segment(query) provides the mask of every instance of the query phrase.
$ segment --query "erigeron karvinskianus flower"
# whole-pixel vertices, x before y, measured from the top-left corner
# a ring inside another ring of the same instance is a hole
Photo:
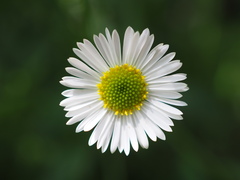
[[[76,129],[76,132],[93,130],[89,141],[89,145],[97,144],[97,149],[101,148],[102,152],[106,151],[109,146],[112,153],[118,149],[121,153],[123,150],[127,156],[130,151],[130,145],[136,152],[140,147],[148,149],[149,144],[148,137],[155,142],[159,138],[165,141],[165,136],[162,130],[172,132],[171,126],[174,126],[172,119],[181,120],[183,112],[172,106],[185,106],[186,102],[175,100],[182,96],[180,93],[188,90],[187,84],[178,81],[186,80],[186,74],[181,73],[171,74],[183,66],[179,60],[173,60],[175,53],[170,53],[164,56],[169,46],[164,44],[160,44],[150,50],[154,40],[154,36],[150,34],[149,29],[145,29],[141,34],[128,27],[125,32],[122,49],[119,36],[115,29],[111,35],[108,29],[105,30],[106,35],[100,34],[98,36],[94,35],[94,46],[89,40],[83,40],[83,43],[77,43],[78,48],[73,49],[74,53],[80,58],[78,59],[72,57],[68,59],[69,63],[74,67],[67,67],[66,71],[73,76],[67,76],[62,78],[61,84],[72,89],[66,90],[62,93],[66,98],[60,104],[67,111],[66,116],[70,118],[66,125],[71,125],[75,123],[79,123]]]

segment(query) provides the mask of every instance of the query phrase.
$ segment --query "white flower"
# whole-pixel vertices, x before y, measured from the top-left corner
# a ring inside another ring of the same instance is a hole
[[[171,119],[182,120],[182,112],[171,105],[180,106],[185,106],[186,102],[175,100],[183,96],[178,92],[183,92],[188,90],[187,84],[179,82],[187,78],[185,73],[171,74],[183,65],[179,60],[173,60],[175,53],[170,53],[164,56],[169,46],[161,44],[150,50],[154,40],[154,36],[150,34],[149,29],[145,29],[141,34],[128,27],[125,32],[122,51],[118,34],[115,29],[112,34],[106,29],[106,38],[102,33],[98,36],[94,35],[94,40],[96,47],[89,40],[84,40],[83,43],[77,43],[78,49],[74,48],[73,51],[81,60],[72,57],[68,59],[69,63],[75,67],[67,67],[66,71],[73,76],[63,77],[60,83],[72,89],[67,90],[62,93],[67,98],[61,101],[60,105],[65,107],[64,110],[68,111],[65,116],[70,118],[66,125],[71,125],[75,123],[79,123],[75,132],[87,131],[94,129],[89,140],[89,145],[97,144],[97,148],[105,152],[109,145],[112,153],[118,149],[121,154],[123,150],[127,156],[130,151],[130,144],[136,152],[140,146],[147,149],[149,145],[148,137],[155,142],[159,138],[165,141],[165,136],[162,130],[172,132],[171,126],[175,125]]]

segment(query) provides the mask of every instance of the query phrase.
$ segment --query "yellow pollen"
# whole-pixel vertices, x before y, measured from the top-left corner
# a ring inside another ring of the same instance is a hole
[[[135,67],[127,64],[123,64],[109,69],[109,71],[103,73],[103,75],[100,79],[101,81],[98,85],[97,83],[98,93],[100,96],[100,100],[104,101],[104,108],[114,111],[114,115],[131,115],[136,110],[140,110],[144,102],[147,98],[147,84],[145,80],[145,76],[143,76],[141,71]]]

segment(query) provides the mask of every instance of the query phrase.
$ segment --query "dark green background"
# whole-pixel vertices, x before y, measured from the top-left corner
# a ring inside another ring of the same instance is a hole
[[[136,179],[205,180],[240,180],[240,107],[240,1],[236,0],[104,0],[37,0],[1,1],[0,10],[0,80],[1,86],[0,91],[1,145],[0,156],[1,170],[0,179],[72,180],[83,179],[90,180],[101,179],[105,180]],[[184,121],[176,121],[172,133],[166,133],[167,141],[159,140],[155,143],[151,142],[148,150],[140,149],[138,153],[132,151],[128,157],[118,153],[110,154],[109,150],[103,154],[94,146],[90,148],[87,144],[91,132],[74,134],[76,125],[66,126],[66,120],[63,109],[58,103],[64,98],[59,94],[66,88],[59,84],[61,77],[67,75],[64,69],[68,65],[67,58],[74,55],[72,49],[79,42],[86,38],[92,41],[92,34],[104,33],[105,26],[111,30],[117,29],[122,37],[127,26],[131,26],[136,30],[141,31],[148,27],[155,36],[155,45],[163,42],[171,45],[169,51],[177,52],[176,59],[183,61],[183,66],[179,72],[186,72],[189,78],[185,81],[191,89],[184,94],[183,98],[189,105],[180,109],[184,112]]]

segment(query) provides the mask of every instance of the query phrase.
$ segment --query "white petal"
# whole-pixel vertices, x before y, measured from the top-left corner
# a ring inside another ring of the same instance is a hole
[[[90,108],[88,107],[90,107],[97,103],[98,102],[100,101],[97,100],[90,100],[90,101],[79,104],[72,106],[71,106],[64,108],[64,110],[68,111],[65,116],[67,117],[71,117],[81,114],[83,112],[84,112]]]
[[[177,54],[174,52],[172,52],[168,54],[161,58],[158,63],[159,66],[162,66],[166,64],[172,60],[175,56]]]
[[[128,40],[128,48],[125,54],[125,58],[123,59],[124,63],[131,64],[133,64],[134,56],[135,52],[136,54],[136,49],[140,34],[139,36],[139,32],[136,32],[131,39]]]
[[[71,57],[68,59],[68,62],[73,66],[77,68],[82,71],[87,72],[88,74],[93,76],[96,77],[100,78],[100,74],[92,69],[84,63],[81,61],[75,58]]]
[[[154,115],[155,113],[157,117],[158,117],[168,125],[170,126],[174,126],[173,122],[170,118],[169,113],[167,113],[160,108],[155,106],[152,104],[148,102],[144,103],[146,104],[146,108],[149,110],[150,110],[154,111]]]
[[[164,45],[163,44],[159,44],[153,48],[150,52],[148,50],[148,54],[147,52],[146,57],[140,61],[138,63],[137,67],[142,70],[143,68],[144,67],[149,63],[156,54],[158,49],[162,49],[160,48]]]
[[[113,113],[110,114],[106,116],[106,120],[101,129],[99,129],[100,133],[98,139],[97,145],[97,149],[101,148],[103,144],[106,137],[106,134],[109,129],[110,128],[113,121],[114,117]]]
[[[94,100],[100,97],[99,96],[97,93],[98,92],[91,92],[87,93],[80,94],[77,96],[73,96],[65,99],[60,102],[60,106],[72,106],[76,104],[88,102],[90,100]]]
[[[98,108],[100,109],[95,109],[97,110],[92,112],[94,113],[89,114],[77,127],[76,132],[80,132],[84,130],[84,131],[88,131],[92,129],[103,117],[106,113],[107,110],[103,108]]]
[[[99,51],[110,67],[114,67],[114,63],[111,57],[111,55],[108,45],[107,41],[103,35],[101,35],[101,38],[95,35],[94,36],[94,41]]]
[[[97,116],[99,113],[100,108],[98,109],[94,109],[96,110],[91,113],[88,113],[88,114],[78,125],[75,131],[77,133],[78,133],[84,130],[84,128],[86,125],[87,124],[94,120]]]
[[[65,124],[70,125],[71,125],[75,123],[83,120],[89,113],[94,112],[101,108],[101,104],[102,105],[100,101],[99,103],[95,103],[95,104],[90,106],[86,111],[84,111],[68,120],[69,121]]]
[[[174,100],[162,98],[156,98],[156,100],[169,104],[177,106],[187,106],[187,103],[183,102],[184,101]]]
[[[154,123],[148,118],[149,119],[148,124],[151,129],[155,135],[156,136],[160,139],[165,140],[166,139],[165,135],[161,129]]]
[[[161,108],[157,107],[152,104],[149,104],[149,107],[157,111],[154,113],[158,113],[161,114],[157,116],[162,116],[162,115],[168,118],[166,120],[166,124],[167,123],[171,126],[173,126],[173,123],[171,119],[170,118],[174,119],[175,120],[181,120],[183,119],[181,115],[177,115],[163,110]]]
[[[176,108],[171,106],[155,100],[150,100],[151,103],[155,106],[163,110],[164,111],[174,114],[178,115],[182,115],[183,113],[179,110]]]
[[[150,67],[147,69],[144,70],[148,72],[144,73],[147,75],[148,74],[153,72],[151,71],[155,71],[161,68],[166,65],[174,58],[176,53],[172,52],[173,53],[170,53],[166,55]]]
[[[106,30],[105,30],[107,38],[109,45],[110,52],[112,52],[112,56],[111,61],[112,59],[112,63],[115,67],[115,65],[119,65],[121,62],[121,57],[120,40],[118,34],[115,29],[114,33],[113,31],[112,38],[109,31],[106,27]]]
[[[108,131],[111,130],[113,122],[112,119],[113,119],[113,115],[111,113],[111,115],[106,117],[107,120],[106,120],[104,125],[100,131],[101,131],[101,132],[98,139],[97,145],[97,149],[99,149],[104,143],[107,136]]]
[[[107,149],[112,135],[113,127],[113,123],[112,123],[110,128],[107,132],[107,134],[104,142],[102,146],[102,149],[101,150],[103,154]]]
[[[138,61],[140,60],[138,58],[140,54],[143,55],[140,53],[145,53],[145,52],[141,50],[146,46],[149,46],[150,43],[153,42],[154,37],[152,34],[150,37],[150,34],[149,29],[145,29],[140,36],[135,44],[135,49],[133,54],[132,61],[130,63],[135,66],[140,63]]]
[[[141,145],[141,147],[146,149],[150,146],[149,145],[148,139],[144,130],[140,124],[140,123],[137,116],[135,115],[137,114],[133,114],[133,122],[135,129],[139,144]]]
[[[92,128],[96,126],[96,125],[102,118],[107,112],[108,111],[104,108],[102,108],[97,114],[96,112],[96,117],[95,117],[88,123],[84,126],[84,131],[88,131],[92,129]]]
[[[175,61],[170,62],[167,64],[163,66],[157,66],[151,69],[149,69],[149,71],[144,75],[147,77],[152,80],[153,79],[155,79],[169,74],[178,70],[182,65],[182,63],[178,60],[173,60]]]
[[[131,144],[133,148],[136,152],[138,151],[139,147],[137,139],[137,136],[134,128],[132,116],[128,116],[127,119],[127,133],[129,137]]]
[[[94,40],[96,44],[96,45],[104,58],[107,62],[110,67],[112,67],[116,65],[114,61],[114,56],[108,41],[107,40],[103,34],[99,34],[99,38],[98,36],[94,36]]]
[[[158,78],[155,78],[153,77],[154,80],[147,80],[147,79],[151,79],[148,77],[146,78],[148,85],[149,84],[156,84],[165,83],[176,82],[181,81],[186,79],[186,74],[178,73],[180,74],[174,74]]]
[[[84,44],[80,43],[77,43],[77,44],[79,48],[80,49],[81,49],[83,53],[91,59],[92,64],[97,64],[95,65],[100,66],[102,71],[106,71],[108,70],[108,66],[105,61],[96,49],[92,44],[91,42],[85,39],[84,42]]]
[[[62,78],[63,80],[59,82],[63,85],[67,87],[74,88],[90,88],[97,89],[97,85],[96,87],[97,84],[93,81],[82,79],[74,77],[68,77],[66,76]]]
[[[161,109],[157,107],[157,109],[158,113],[159,113],[167,117],[171,118],[175,120],[181,120],[184,118],[180,115],[178,115],[165,111],[164,111]],[[173,122],[172,125],[170,124],[168,125],[172,126],[173,126]]]
[[[121,50],[120,39],[118,34],[116,30],[114,30],[112,36],[112,38],[114,46],[117,59],[117,63],[121,64]]]
[[[123,63],[126,63],[126,58],[128,55],[129,49],[130,51],[131,43],[133,38],[134,32],[132,28],[130,27],[128,27],[125,32],[124,36],[123,45]]]
[[[146,58],[146,60],[144,64],[143,64],[141,69],[143,73],[144,74],[148,72],[148,69],[155,65],[166,52],[168,50],[169,46],[170,45],[166,45],[160,44],[154,48],[149,54]]]
[[[97,82],[100,80],[99,77],[90,75],[84,72],[72,67],[68,67],[66,68],[65,68],[68,73],[74,76],[84,79],[88,79],[92,81]]]
[[[102,34],[100,34],[99,37],[99,39],[103,48],[104,49],[107,56],[107,59],[106,59],[110,66],[115,66],[116,61],[115,63],[114,61],[114,53],[112,52],[112,48],[108,41],[106,39],[104,35]]]
[[[182,96],[181,94],[175,91],[165,91],[154,89],[156,90],[149,90],[149,95],[152,96],[160,98],[176,99],[181,98]]]
[[[158,138],[162,140],[166,140],[166,137],[164,133],[160,128],[156,126],[153,126],[151,127],[152,129],[155,133]]]
[[[128,155],[130,151],[130,144],[128,135],[126,129],[127,128],[126,125],[126,118],[124,115],[122,118],[121,134],[120,141],[119,152],[123,152],[121,151],[124,150],[125,154]]]
[[[61,93],[61,94],[66,97],[79,96],[85,96],[85,95],[93,93],[96,94],[96,90],[90,89],[69,89],[64,91]]]
[[[151,90],[157,90],[161,91],[159,90],[166,91],[173,91],[182,92],[186,90],[187,88],[187,84],[183,83],[165,83],[163,84],[156,84],[150,85],[147,87]]]
[[[153,122],[161,128],[166,131],[171,132],[172,132],[172,130],[168,123],[166,123],[167,121],[167,117],[164,116],[159,113],[158,114],[155,110],[153,113],[152,109],[148,108],[144,108],[143,106],[142,110],[152,122]]]
[[[105,67],[104,69],[100,64],[102,63],[96,62],[92,62],[91,58],[92,58],[88,52],[84,52],[78,49],[74,48],[73,49],[74,53],[83,61],[88,65],[90,66],[100,74],[105,71]],[[78,45],[79,47],[79,44]]]
[[[106,117],[102,119],[97,125],[94,129],[91,135],[88,143],[89,145],[90,146],[97,142],[97,140],[98,140],[103,128],[107,126],[106,125],[109,121],[109,119],[111,115],[109,113],[105,116]]]
[[[125,129],[123,127],[123,121],[121,117],[121,122],[120,135],[119,139],[118,148],[119,152],[121,153],[124,149],[125,142],[124,142],[126,139],[126,135],[125,137],[126,133],[124,131]]]
[[[121,126],[122,123],[120,122],[122,122],[120,118],[115,118],[114,122],[114,126],[112,138],[111,143],[110,149],[111,153],[114,153],[116,150],[118,146],[120,138]]]
[[[143,46],[140,52],[139,51],[139,55],[135,63],[136,67],[140,69],[141,69],[141,65],[146,58],[148,53],[149,53],[149,51],[152,45],[154,40],[154,36],[152,35],[150,36],[149,36],[147,40],[146,41],[146,42]]]
[[[136,114],[140,120],[140,123],[142,127],[146,133],[152,141],[156,141],[157,139],[155,132],[152,130],[151,125],[152,125],[150,121],[149,121],[147,117],[146,119],[146,115],[141,112],[143,111],[137,111]]]

